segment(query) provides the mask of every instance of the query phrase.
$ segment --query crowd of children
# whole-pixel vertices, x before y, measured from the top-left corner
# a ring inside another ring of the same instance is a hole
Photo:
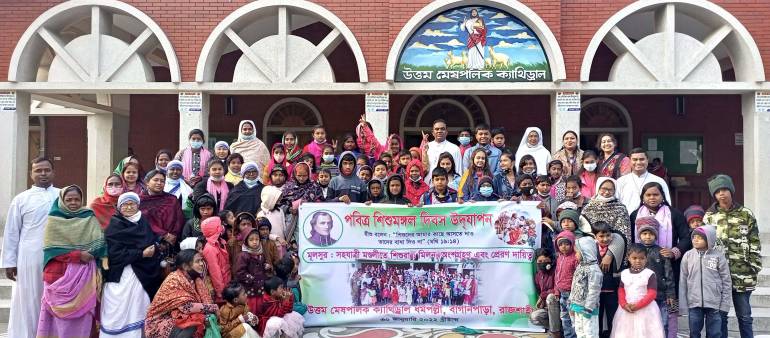
[[[306,202],[336,202],[416,206],[483,201],[538,201],[543,217],[540,244],[530,235],[521,243],[504,229],[498,231],[513,244],[537,245],[535,282],[539,295],[532,321],[547,328],[555,337],[675,337],[677,315],[687,313],[693,338],[705,324],[708,337],[726,337],[727,310],[734,304],[742,337],[752,336],[749,299],[761,267],[758,228],[751,211],[734,201],[735,188],[729,176],[717,175],[707,182],[715,203],[707,211],[696,205],[681,213],[670,206],[667,186],[648,180],[646,152],[642,149],[632,149],[633,164],[618,149],[613,134],[600,135],[596,151],[578,149],[576,132],[564,133],[564,146],[552,155],[543,145],[543,134],[539,128],[528,128],[516,150],[505,147],[505,131],[481,124],[458,133],[459,146],[447,140],[447,122],[438,119],[433,124],[433,141],[426,133],[418,146],[407,149],[398,135],[390,135],[383,144],[374,136],[371,125],[362,116],[354,132],[331,142],[323,126],[314,127],[311,141],[302,148],[296,133],[285,132],[280,142],[269,148],[257,138],[253,121],[241,121],[235,143],[217,142],[213,154],[204,148],[205,137],[199,129],[189,132],[190,145],[176,154],[161,149],[146,176],[136,157],[126,157],[106,180],[103,194],[92,204],[94,215],[106,232],[109,247],[111,226],[149,223],[156,246],[130,253],[164,262],[162,275],[169,275],[174,255],[193,249],[203,258],[203,273],[197,271],[192,257],[187,257],[185,277],[200,278],[207,291],[201,296],[213,305],[224,337],[298,337],[302,332],[303,306],[298,288],[297,227],[299,205]],[[355,305],[408,304],[473,305],[478,287],[476,277],[447,269],[421,270],[366,265],[351,277],[351,297]],[[642,205],[625,205],[618,191],[629,192],[622,182],[630,174]],[[102,336],[136,332],[135,323],[102,328]],[[152,272],[141,271],[136,261],[133,274],[144,282]],[[142,283],[149,299],[155,298],[160,282],[154,288]],[[114,271],[105,284],[120,283],[120,271]],[[133,203],[141,212],[122,212]],[[120,261],[109,251],[109,261]],[[110,299],[117,304],[132,299]]]

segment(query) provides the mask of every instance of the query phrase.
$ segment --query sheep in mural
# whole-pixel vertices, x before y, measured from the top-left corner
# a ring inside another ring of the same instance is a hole
[[[494,49],[495,48],[491,46],[489,47],[490,55],[492,60],[492,64],[493,68],[497,68],[498,64],[499,65],[503,68],[508,68],[510,65],[510,58],[506,55],[502,53],[496,53]]]
[[[457,56],[452,53],[452,51],[449,51],[446,58],[445,59],[446,68],[449,69],[456,67],[454,66],[459,66],[463,68],[464,68],[467,63],[467,56],[465,52],[463,51],[461,55],[462,56]]]

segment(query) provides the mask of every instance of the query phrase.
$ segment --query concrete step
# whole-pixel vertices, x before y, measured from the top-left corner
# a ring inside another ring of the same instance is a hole
[[[758,286],[761,287],[770,287],[770,266],[766,267],[763,267],[758,276]]]
[[[0,299],[0,323],[5,324],[9,323],[9,317],[11,301],[10,298],[8,299]]]
[[[0,300],[11,300],[13,282],[10,280],[3,278],[4,279],[0,279]]]
[[[770,308],[757,308],[756,306],[752,306],[753,327],[755,335],[755,337],[759,335],[766,335],[770,334]],[[728,316],[728,329],[730,337],[739,337],[737,318],[736,320],[734,309],[731,310]],[[688,332],[688,320],[687,316],[681,316],[678,318],[679,332]],[[701,335],[705,337],[705,331],[702,331]],[[752,296],[752,302],[754,299],[753,294]]]
[[[757,287],[755,291],[752,293],[750,301],[753,309],[760,308],[770,308],[770,287]]]

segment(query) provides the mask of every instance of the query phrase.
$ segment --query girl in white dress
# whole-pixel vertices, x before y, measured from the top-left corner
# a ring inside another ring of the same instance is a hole
[[[653,271],[646,268],[646,249],[637,243],[629,248],[629,257],[630,267],[621,272],[621,283],[618,292],[620,309],[615,313],[611,337],[636,338],[664,338],[664,333],[660,313],[657,304],[649,305],[655,301],[657,290],[657,279]]]

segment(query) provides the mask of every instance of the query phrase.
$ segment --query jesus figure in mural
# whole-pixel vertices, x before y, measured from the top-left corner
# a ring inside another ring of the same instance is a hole
[[[467,32],[468,38],[467,43],[468,53],[468,58],[467,69],[472,70],[483,70],[485,65],[485,53],[484,49],[486,45],[486,38],[487,30],[483,18],[479,16],[477,8],[471,11],[471,17],[464,20],[461,26],[461,30]]]

